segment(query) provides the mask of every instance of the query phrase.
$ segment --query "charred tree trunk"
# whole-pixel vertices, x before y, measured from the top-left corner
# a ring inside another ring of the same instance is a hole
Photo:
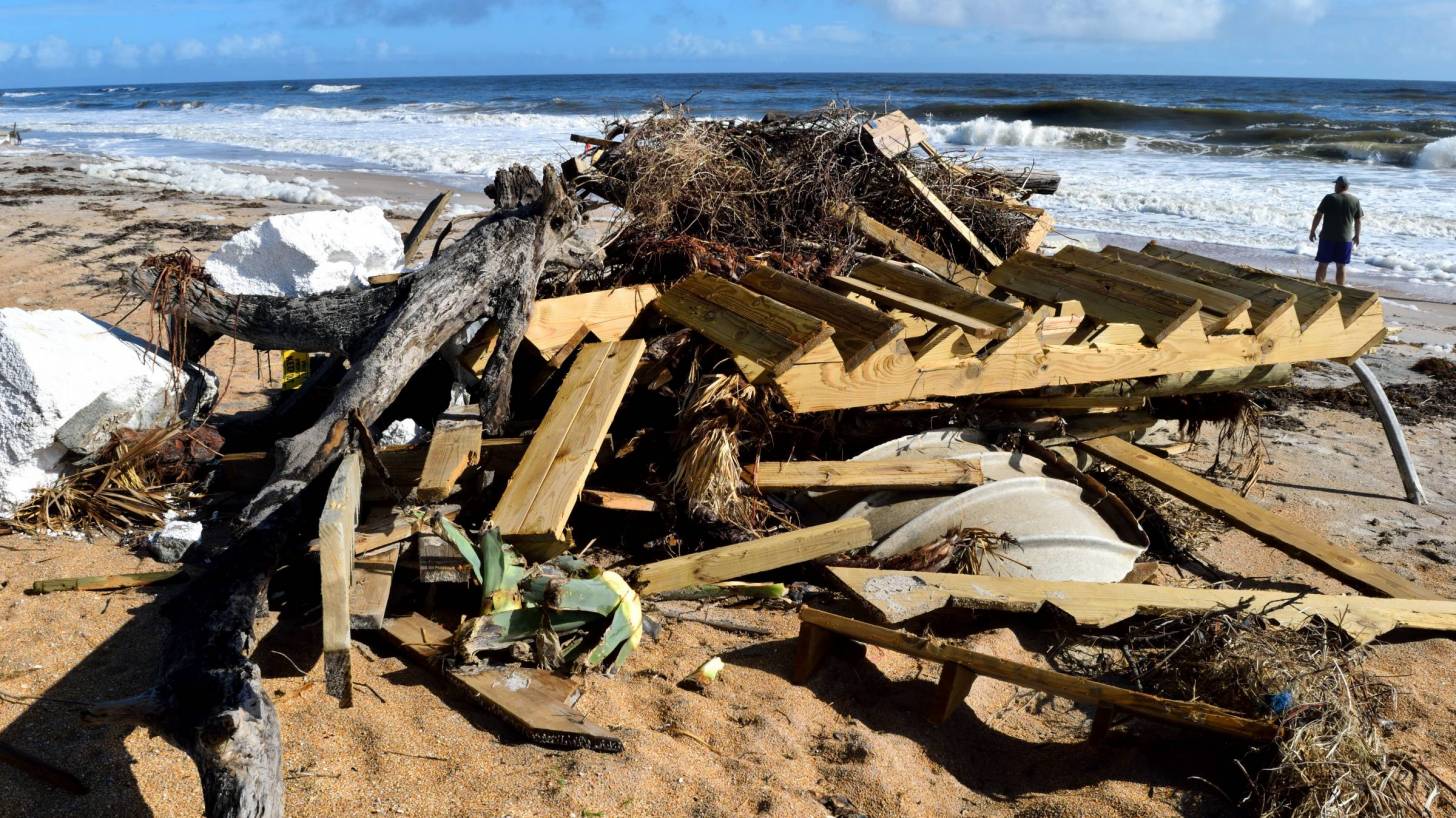
[[[520,200],[481,223],[426,268],[402,284],[397,301],[350,351],[352,365],[327,409],[310,428],[276,445],[274,473],[240,518],[234,542],[164,611],[171,622],[160,684],[144,696],[101,709],[100,716],[148,721],[190,754],[200,770],[208,816],[273,818],[284,815],[278,720],[250,656],[254,643],[253,625],[259,602],[285,542],[295,541],[293,522],[302,516],[301,494],[344,451],[352,413],[367,425],[377,420],[417,368],[472,319],[489,316],[502,327],[501,338],[486,369],[486,379],[505,370],[516,351],[545,262],[582,253],[574,235],[579,224],[578,209],[548,166],[539,197]],[[499,189],[528,190],[530,170],[517,166],[496,175]],[[507,410],[503,398],[494,399],[490,411],[498,416]]]

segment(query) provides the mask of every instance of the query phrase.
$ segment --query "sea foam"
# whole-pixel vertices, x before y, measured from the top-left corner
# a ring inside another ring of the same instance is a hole
[[[1456,168],[1456,136],[1453,136],[1434,141],[1424,146],[1416,160],[1416,167],[1431,169],[1449,169]]]
[[[339,206],[346,204],[346,200],[330,190],[329,182],[298,176],[286,181],[272,179],[262,174],[238,172],[206,163],[166,159],[124,159],[97,163],[85,163],[80,166],[83,172],[94,177],[126,183],[141,184],[210,195],[229,196],[250,199],[268,199],[307,204]]]
[[[311,86],[308,90],[312,93],[324,94],[329,93],[338,93],[358,90],[364,87],[360,84],[349,84],[341,85],[325,84],[319,83]]]

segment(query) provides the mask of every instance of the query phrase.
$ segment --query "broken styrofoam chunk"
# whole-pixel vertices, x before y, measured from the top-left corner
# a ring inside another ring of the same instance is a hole
[[[361,289],[368,286],[368,277],[399,272],[403,264],[403,239],[378,206],[368,206],[352,211],[339,210],[307,212],[273,216],[232,237],[207,260],[204,268],[214,285],[228,293],[293,297],[347,289]]]
[[[62,460],[68,452],[95,454],[122,428],[144,429],[165,426],[175,418],[179,408],[170,363],[150,350],[144,341],[106,323],[70,310],[0,309],[0,515],[27,501],[32,491],[53,482],[62,472]]]
[[[413,418],[404,418],[392,422],[381,434],[377,443],[382,446],[408,446],[420,442],[426,435],[426,431]]]
[[[201,540],[203,529],[202,523],[195,521],[171,520],[166,523],[163,528],[149,535],[147,542],[147,548],[152,557],[160,562],[171,563],[179,562],[190,548]]]

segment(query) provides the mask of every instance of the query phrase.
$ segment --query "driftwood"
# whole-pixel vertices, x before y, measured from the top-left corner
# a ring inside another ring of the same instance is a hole
[[[284,815],[279,724],[250,653],[256,645],[253,624],[269,578],[292,539],[293,524],[305,513],[303,492],[342,454],[350,437],[351,415],[366,425],[375,422],[418,368],[468,322],[486,316],[502,326],[501,338],[483,377],[482,416],[495,428],[508,410],[500,384],[491,380],[513,357],[527,321],[539,276],[547,260],[581,257],[586,252],[576,240],[579,211],[549,167],[536,197],[518,196],[475,227],[426,268],[394,285],[393,304],[347,352],[352,364],[326,410],[308,429],[277,444],[272,476],[239,519],[233,541],[199,578],[163,608],[170,625],[158,686],[136,697],[93,709],[91,718],[148,724],[189,753],[200,770],[207,816],[273,818]],[[497,174],[497,190],[531,191],[530,170],[517,166]]]

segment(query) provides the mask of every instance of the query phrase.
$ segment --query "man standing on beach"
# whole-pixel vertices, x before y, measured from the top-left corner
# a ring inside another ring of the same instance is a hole
[[[1318,207],[1312,222],[1309,235],[1310,242],[1316,241],[1316,231],[1319,230],[1318,238],[1316,283],[1324,283],[1329,263],[1334,262],[1336,266],[1336,285],[1345,285],[1345,267],[1350,262],[1353,248],[1360,243],[1360,232],[1363,213],[1359,199],[1348,192],[1349,184],[1343,175],[1334,181],[1334,193],[1326,195]],[[1321,220],[1325,225],[1320,231]]]

